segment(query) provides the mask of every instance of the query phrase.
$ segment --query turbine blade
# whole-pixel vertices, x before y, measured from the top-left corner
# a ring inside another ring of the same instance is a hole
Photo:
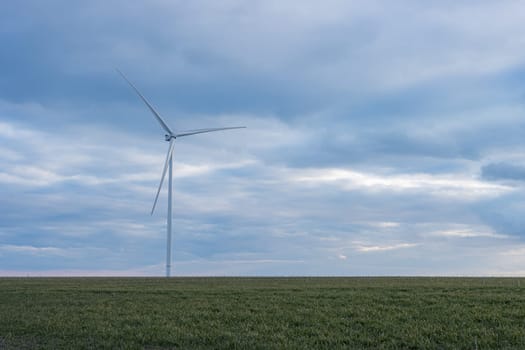
[[[175,135],[175,137],[179,137],[193,135],[203,133],[219,131],[226,130],[234,129],[247,128],[244,126],[238,126],[234,127],[230,127],[214,128],[198,129],[185,131],[179,133]]]
[[[156,195],[152,209],[150,215],[153,215],[160,192],[163,184],[164,179],[166,174],[170,159],[172,156],[174,143],[174,139],[171,139],[170,142],[168,152],[166,158],[166,159],[159,186]]]
[[[157,111],[154,108],[146,99],[141,93],[127,78],[120,70],[116,68],[117,71],[123,78],[133,89],[146,105],[154,115],[165,131],[167,132],[171,135],[173,135],[173,133]]]

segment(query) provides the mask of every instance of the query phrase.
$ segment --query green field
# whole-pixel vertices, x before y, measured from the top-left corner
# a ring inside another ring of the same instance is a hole
[[[169,278],[0,278],[0,349],[118,349],[203,348],[226,349],[333,349],[342,348],[377,349],[525,349],[525,279],[509,278]]]

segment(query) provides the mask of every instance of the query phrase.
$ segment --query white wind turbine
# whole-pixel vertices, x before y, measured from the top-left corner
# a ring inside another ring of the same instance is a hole
[[[167,133],[164,140],[169,141],[169,146],[162,174],[159,186],[155,198],[151,212],[151,216],[155,209],[156,205],[163,183],[167,170],[169,167],[168,184],[168,202],[167,225],[167,242],[166,265],[166,277],[170,277],[171,263],[171,251],[172,229],[172,163],[172,157],[174,144],[174,140],[179,137],[188,136],[203,133],[219,131],[223,130],[247,128],[243,126],[232,127],[212,128],[198,129],[179,132],[173,132],[168,126],[157,111],[153,107],[139,91],[126,77],[118,68],[117,71],[137,94],[153,114],[162,127]]]

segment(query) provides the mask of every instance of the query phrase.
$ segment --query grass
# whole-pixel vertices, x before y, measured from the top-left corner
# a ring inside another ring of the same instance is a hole
[[[209,349],[348,349],[525,349],[525,279],[503,278],[170,278],[0,278],[0,349]]]

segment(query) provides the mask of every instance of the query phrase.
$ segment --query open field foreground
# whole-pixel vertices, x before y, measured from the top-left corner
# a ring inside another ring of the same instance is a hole
[[[113,348],[142,349],[176,348],[253,349],[308,349],[312,348],[407,349],[525,349],[525,279],[507,278],[170,278],[1,278],[0,283],[0,348],[89,349]]]

